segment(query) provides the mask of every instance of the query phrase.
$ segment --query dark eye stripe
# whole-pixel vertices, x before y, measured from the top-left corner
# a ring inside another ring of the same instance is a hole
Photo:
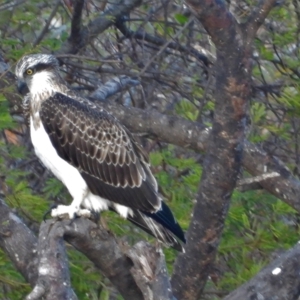
[[[32,75],[34,73],[50,68],[51,66],[50,64],[40,63],[39,63],[34,66],[30,68],[26,69],[26,72],[25,70],[24,75]],[[26,73],[29,71],[27,70],[31,70],[34,71],[30,74]]]
[[[34,66],[34,69],[36,72],[44,70],[50,68],[51,66],[50,64],[40,63]]]

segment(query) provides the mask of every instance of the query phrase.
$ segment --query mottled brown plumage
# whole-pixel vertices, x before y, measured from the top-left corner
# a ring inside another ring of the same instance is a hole
[[[148,157],[134,139],[127,129],[120,125],[114,117],[85,99],[76,100],[61,94],[57,93],[41,105],[40,113],[40,117],[48,134],[60,157],[66,160],[78,169],[82,176],[87,180],[88,186],[92,193],[126,206],[130,205],[130,208],[139,209],[150,212],[156,212],[160,207],[160,201],[157,191],[157,183],[150,170]]]

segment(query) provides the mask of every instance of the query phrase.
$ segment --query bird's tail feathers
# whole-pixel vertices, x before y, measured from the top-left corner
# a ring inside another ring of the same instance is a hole
[[[185,239],[184,234],[181,228],[175,219],[172,213],[166,204],[162,201],[162,208],[158,212],[154,213],[149,213],[143,212],[139,210],[133,210],[133,215],[128,215],[127,219],[139,227],[165,244],[177,250],[177,251],[184,252],[184,247],[182,246],[182,242],[185,243]]]

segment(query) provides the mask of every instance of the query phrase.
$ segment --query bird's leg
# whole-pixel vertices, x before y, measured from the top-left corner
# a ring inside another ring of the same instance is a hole
[[[53,217],[64,218],[66,215],[71,219],[75,218],[76,216],[79,217],[83,217],[90,218],[91,214],[90,210],[86,209],[81,209],[79,204],[75,203],[80,201],[75,201],[78,199],[74,199],[71,205],[68,206],[64,205],[59,205],[55,208],[51,210],[51,216]]]
[[[70,220],[76,217],[83,217],[90,218],[91,214],[90,210],[86,209],[81,209],[80,206],[84,198],[86,197],[87,191],[86,191],[79,197],[75,197],[72,202],[69,206],[63,205],[59,205],[55,208],[51,210],[51,215],[54,219],[56,217],[60,218],[64,218],[67,214]]]

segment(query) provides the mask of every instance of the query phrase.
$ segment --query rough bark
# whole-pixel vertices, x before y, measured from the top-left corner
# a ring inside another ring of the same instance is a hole
[[[208,140],[207,151],[203,167],[203,171],[197,198],[197,202],[194,208],[193,215],[187,234],[187,241],[186,254],[179,256],[176,262],[172,279],[173,292],[178,299],[193,300],[200,297],[216,255],[229,206],[231,195],[235,187],[241,166],[244,136],[248,109],[248,100],[250,96],[250,85],[251,63],[249,54],[243,44],[242,38],[239,27],[231,14],[227,11],[224,3],[219,1],[195,1],[191,0],[186,2],[194,9],[197,17],[211,36],[217,48],[216,75],[216,85],[214,119],[211,133]]]
[[[155,249],[155,247],[149,245],[149,244],[142,241],[138,243],[131,249],[127,252],[132,261],[134,266],[131,270],[137,284],[140,288],[143,293],[143,297],[147,300],[176,300],[172,294],[172,290],[169,279],[164,255],[161,249]]]
[[[26,300],[37,300],[43,298],[47,300],[59,300],[63,299],[76,300],[78,299],[71,287],[67,256],[64,241],[64,229],[61,222],[55,222],[55,220],[50,220],[41,223],[38,242],[38,248],[37,246],[39,260],[38,269],[38,278],[33,290],[26,298]]]
[[[267,1],[268,5],[260,4],[260,9],[253,12],[258,21],[252,28],[251,34],[247,34],[227,10],[224,2],[211,0],[188,0],[187,4],[193,9],[198,19],[209,34],[217,49],[216,74],[216,83],[214,119],[211,133],[208,139],[207,149],[200,185],[191,223],[187,233],[187,241],[186,254],[179,256],[176,262],[172,279],[172,284],[174,295],[180,299],[192,300],[200,297],[216,255],[230,202],[230,198],[236,183],[241,166],[243,151],[248,109],[248,101],[251,95],[251,67],[253,32],[256,31],[275,3],[273,0]]]
[[[83,253],[87,258],[91,260],[104,276],[106,276],[119,291],[124,298],[125,299],[143,299],[142,294],[130,272],[133,265],[132,261],[124,254],[129,246],[120,244],[119,244],[113,235],[109,232],[98,226],[94,223],[88,220],[82,219],[76,219],[74,222],[70,223],[70,221],[63,221],[64,223],[65,237],[67,241],[79,251]]]

